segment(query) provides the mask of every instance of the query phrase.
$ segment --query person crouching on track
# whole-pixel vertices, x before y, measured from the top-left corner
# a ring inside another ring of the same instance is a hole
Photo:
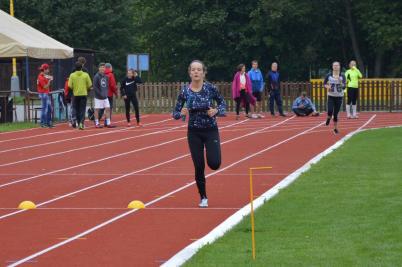
[[[302,92],[300,96],[294,100],[292,107],[293,112],[298,116],[308,116],[312,113],[312,116],[319,116],[319,114],[316,110],[314,103],[307,97],[307,93],[306,92]]]
[[[127,126],[130,127],[131,125],[130,110],[130,106],[132,102],[135,111],[135,115],[137,124],[137,126],[141,127],[138,101],[136,93],[137,91],[137,84],[138,84],[142,83],[141,79],[138,75],[136,71],[130,68],[127,72],[127,76],[121,83],[120,89],[121,93],[121,96],[124,98],[126,115],[127,122]]]
[[[73,90],[74,100],[73,104],[76,111],[76,116],[78,125],[80,130],[84,130],[84,124],[86,108],[87,99],[88,91],[92,88],[92,83],[88,73],[82,71],[82,65],[80,62],[76,62],[75,67],[75,71],[70,74],[68,82],[68,87]]]
[[[191,80],[191,84],[187,87],[183,88],[178,96],[176,105],[173,111],[173,118],[178,120],[184,116],[189,115],[188,126],[188,143],[195,169],[195,178],[201,200],[198,206],[202,208],[208,207],[208,200],[206,190],[205,168],[204,149],[205,146],[207,163],[211,169],[216,170],[221,166],[221,155],[220,140],[216,117],[218,115],[224,115],[226,106],[225,101],[215,86],[205,81],[204,81],[207,70],[205,64],[198,60],[193,60],[189,66],[188,70]],[[212,108],[215,100],[217,104],[217,108]],[[186,108],[182,107],[186,104]]]
[[[95,128],[104,128],[99,122],[99,113],[100,109],[105,109],[106,119],[105,123],[107,128],[114,128],[111,124],[110,113],[110,105],[108,97],[108,82],[109,78],[105,74],[105,63],[100,63],[99,66],[98,71],[94,77],[93,85],[95,96]]]

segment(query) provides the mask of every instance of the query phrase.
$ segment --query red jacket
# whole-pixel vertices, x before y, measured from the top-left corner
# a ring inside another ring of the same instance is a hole
[[[108,90],[108,97],[112,97],[114,95],[118,96],[117,95],[117,87],[115,77],[113,73],[110,69],[106,69],[105,71],[105,75],[108,76],[109,83]]]
[[[49,84],[49,79],[47,78],[46,77],[42,71],[38,76],[37,81],[37,92],[39,93],[43,93],[48,94],[50,90],[50,86],[46,88],[44,87]]]

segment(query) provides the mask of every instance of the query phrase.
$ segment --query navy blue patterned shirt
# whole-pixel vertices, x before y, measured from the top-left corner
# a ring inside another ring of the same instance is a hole
[[[224,115],[226,106],[225,102],[223,98],[220,93],[215,86],[205,81],[202,88],[199,92],[193,92],[189,86],[182,89],[177,99],[176,105],[173,111],[173,118],[177,120],[181,118],[181,110],[185,104],[188,111],[189,117],[188,128],[191,130],[204,129],[204,130],[217,128],[216,116],[210,117],[208,116],[207,112],[210,108],[214,108],[214,100],[217,104],[216,108],[218,112],[217,115]]]

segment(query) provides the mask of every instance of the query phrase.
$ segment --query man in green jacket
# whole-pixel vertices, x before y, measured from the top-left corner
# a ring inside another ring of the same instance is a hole
[[[91,89],[92,83],[88,73],[82,71],[82,63],[76,62],[75,66],[75,70],[72,74],[71,72],[68,83],[68,87],[72,89],[74,97],[74,105],[76,112],[76,117],[78,125],[80,130],[84,130],[84,124],[86,108],[88,91]]]
[[[359,84],[359,79],[363,78],[362,77],[362,74],[356,66],[356,61],[352,60],[349,65],[350,69],[346,71],[345,75],[347,84],[347,103],[346,107],[347,117],[348,119],[353,118],[353,119],[358,118],[357,113],[357,102],[359,90],[358,88]],[[351,104],[352,106],[352,113],[351,110]]]

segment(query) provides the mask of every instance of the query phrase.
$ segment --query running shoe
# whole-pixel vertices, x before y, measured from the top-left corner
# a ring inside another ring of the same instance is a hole
[[[107,128],[116,128],[116,126],[111,124],[110,124],[105,127]]]
[[[50,124],[46,127],[50,128],[54,128],[56,127],[52,124]]]
[[[127,124],[127,127],[131,127],[131,123],[129,121]]]
[[[325,125],[328,126],[330,123],[331,118],[327,118]]]
[[[136,126],[139,127],[143,127],[143,125],[139,122],[137,122]]]
[[[208,199],[206,198],[204,198],[200,201],[199,206],[201,208],[207,208],[208,206]]]
[[[101,129],[99,128],[103,128],[104,127],[100,124],[96,124],[95,127],[96,128]]]
[[[84,124],[83,123],[79,123],[79,130],[84,130]]]
[[[334,134],[339,134],[338,128],[337,130],[336,128],[332,131],[334,131]]]

